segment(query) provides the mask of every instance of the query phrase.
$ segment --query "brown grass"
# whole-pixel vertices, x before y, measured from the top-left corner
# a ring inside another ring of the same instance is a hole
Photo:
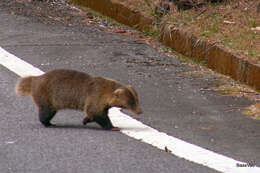
[[[160,24],[167,22],[167,23],[183,28],[203,40],[206,40],[212,43],[216,43],[221,46],[225,47],[236,54],[251,62],[260,64],[260,31],[253,30],[257,27],[260,27],[260,13],[257,13],[257,6],[259,2],[258,0],[226,0],[226,2],[219,4],[208,4],[201,8],[195,8],[184,11],[178,11],[174,4],[170,2],[171,9],[169,13],[158,19],[155,10],[155,6],[159,4],[161,0],[120,0],[120,2],[126,4],[133,9],[139,11],[145,15],[153,17],[154,19],[155,28],[160,29]]]

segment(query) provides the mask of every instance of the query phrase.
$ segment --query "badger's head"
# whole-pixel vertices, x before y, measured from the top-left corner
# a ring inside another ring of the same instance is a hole
[[[121,87],[116,89],[113,93],[113,95],[111,101],[110,106],[115,106],[130,110],[134,113],[137,114],[141,114],[142,112],[142,111],[140,107],[137,94],[133,87],[129,86],[124,86],[126,87]]]

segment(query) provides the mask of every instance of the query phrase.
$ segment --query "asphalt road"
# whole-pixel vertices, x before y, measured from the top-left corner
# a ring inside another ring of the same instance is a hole
[[[0,4],[0,46],[29,63],[45,71],[57,68],[64,68],[75,69],[95,75],[100,75],[115,79],[125,84],[130,84],[135,87],[139,95],[144,114],[140,116],[129,114],[133,117],[150,126],[161,131],[202,147],[238,160],[255,164],[260,167],[260,127],[259,122],[249,119],[240,113],[237,109],[254,103],[244,98],[225,96],[220,95],[214,92],[201,90],[201,88],[207,88],[216,82],[214,77],[209,76],[198,79],[183,73],[196,70],[174,58],[170,58],[148,45],[131,37],[123,36],[105,31],[103,27],[94,26],[69,25],[58,22],[52,21],[52,25],[37,19],[34,15],[18,15],[10,11],[8,7]],[[15,97],[14,90],[15,83],[19,77],[4,67],[0,65],[0,173],[24,172],[28,173],[53,172],[140,172],[149,173],[156,172],[186,173],[190,172],[207,173],[215,171],[206,167],[179,158],[117,132],[104,131],[94,124],[86,126],[81,125],[83,113],[69,110],[58,112],[53,121],[59,128],[45,128],[39,123],[36,109],[29,97],[19,98]],[[205,129],[199,127],[203,126],[215,128]]]

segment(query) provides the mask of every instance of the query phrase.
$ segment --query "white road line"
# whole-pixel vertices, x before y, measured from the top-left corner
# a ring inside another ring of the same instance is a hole
[[[17,57],[11,54],[2,48],[0,46],[0,63],[4,66],[18,75],[22,77],[32,75],[40,75],[44,73],[44,72],[28,63]]]
[[[174,137],[166,134],[150,127],[136,120],[121,112],[119,108],[113,108],[109,110],[109,115],[113,124],[118,127],[122,128],[121,132],[126,135],[136,139],[154,146],[162,150],[165,150],[165,146],[170,152],[169,153],[192,162],[197,163],[224,173],[260,173],[260,168],[255,166],[251,167],[246,163],[239,161],[233,159],[189,143]],[[20,76],[37,75],[43,74],[44,72],[28,63],[9,53],[0,47],[0,63],[7,68]]]

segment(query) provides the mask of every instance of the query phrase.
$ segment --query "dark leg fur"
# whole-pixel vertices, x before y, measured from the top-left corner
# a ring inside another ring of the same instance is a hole
[[[82,123],[84,124],[82,125],[86,125],[87,123],[94,122],[93,120],[89,119],[89,117],[86,117],[84,118]]]
[[[39,107],[39,119],[42,124],[46,127],[52,126],[52,124],[50,122],[52,118],[53,118],[56,113],[56,111],[49,109],[51,108],[45,107]]]
[[[89,105],[86,110],[86,112],[87,116],[84,118],[83,123],[84,125],[90,122],[95,122],[100,125],[103,129],[110,130],[118,130],[118,128],[115,128],[112,124],[108,116],[108,109],[110,108],[105,108],[102,112],[96,111],[93,110],[97,110],[95,106],[93,106]]]
[[[109,130],[114,128],[114,127],[111,122],[108,116],[107,115],[104,115],[100,116],[96,116],[94,117],[94,121],[99,124],[102,128]]]

